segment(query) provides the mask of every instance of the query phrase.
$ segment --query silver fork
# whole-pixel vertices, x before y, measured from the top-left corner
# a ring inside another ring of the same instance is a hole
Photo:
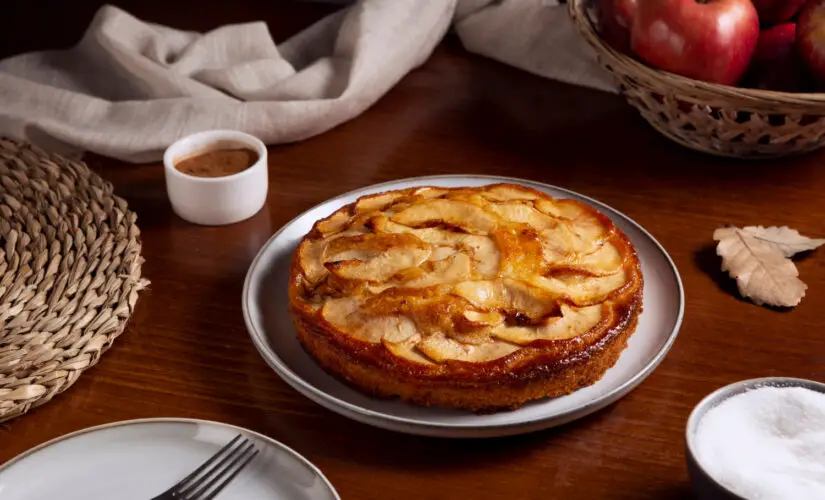
[[[238,435],[190,474],[166,491],[150,500],[210,500],[214,498],[242,471],[259,452],[248,438]]]

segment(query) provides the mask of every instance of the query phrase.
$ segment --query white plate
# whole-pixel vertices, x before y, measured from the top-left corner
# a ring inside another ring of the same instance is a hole
[[[217,496],[216,500],[242,499],[247,500],[341,500],[334,489],[318,469],[291,449],[261,434],[221,423],[187,419],[145,419],[120,422],[83,430],[53,440],[30,450],[0,467],[0,497],[4,500],[39,500],[44,499],[79,500],[146,500],[159,494],[190,473],[239,433],[254,441],[260,454]]]
[[[663,359],[676,338],[683,316],[684,296],[681,280],[671,259],[655,239],[637,224],[622,214],[599,202],[563,189],[539,183],[503,177],[455,175],[412,178],[376,185],[344,194],[310,209],[287,224],[266,243],[249,268],[243,292],[243,307],[246,324],[253,341],[268,364],[291,386],[320,405],[352,419],[387,429],[414,434],[447,437],[490,437],[524,433],[562,424],[596,411],[619,399],[643,381]],[[481,415],[464,412],[415,406],[398,401],[372,398],[349,387],[323,371],[300,346],[288,310],[287,284],[291,257],[298,243],[315,222],[363,195],[390,190],[429,185],[448,187],[486,185],[498,182],[512,182],[535,188],[558,198],[573,198],[589,203],[610,217],[617,226],[627,234],[637,248],[644,274],[644,308],[637,327],[619,361],[595,384],[570,395],[531,403],[515,411]]]

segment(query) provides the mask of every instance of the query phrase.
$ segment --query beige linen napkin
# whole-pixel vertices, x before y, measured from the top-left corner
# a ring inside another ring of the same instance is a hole
[[[424,63],[452,23],[467,49],[546,77],[610,91],[614,86],[579,38],[567,16],[565,5],[539,0],[362,0],[320,21],[277,46],[263,22],[224,26],[201,35],[141,21],[113,6],[102,6],[79,44],[69,50],[25,54],[0,61],[0,135],[26,140],[66,154],[90,151],[132,162],[156,161],[171,142],[192,132],[216,128],[238,129],[260,137],[267,145],[296,141],[322,133],[362,113],[412,69]]]

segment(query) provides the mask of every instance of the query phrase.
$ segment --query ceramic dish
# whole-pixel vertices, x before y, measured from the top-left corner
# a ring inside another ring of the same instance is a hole
[[[354,420],[387,429],[414,434],[444,437],[491,437],[524,433],[562,424],[594,412],[617,400],[641,383],[659,364],[675,340],[683,317],[684,293],[679,274],[667,253],[643,228],[622,214],[597,201],[560,188],[539,183],[504,177],[455,175],[406,179],[372,186],[338,196],[307,211],[288,223],[265,244],[252,264],[247,275],[242,297],[245,320],[253,341],[266,362],[291,386],[320,405]],[[326,373],[308,356],[299,343],[288,311],[287,283],[291,258],[298,243],[317,220],[366,194],[425,185],[449,187],[486,185],[500,182],[512,182],[537,189],[556,197],[577,199],[592,205],[611,218],[636,246],[645,277],[644,308],[637,329],[616,365],[597,383],[567,396],[535,402],[514,411],[480,415],[465,412],[415,406],[398,401],[372,398],[349,387]]]
[[[211,130],[193,134],[180,139],[168,147],[163,158],[167,194],[175,213],[186,221],[202,225],[223,225],[236,223],[251,217],[257,213],[264,205],[268,190],[268,153],[265,144],[255,137],[239,131],[227,130]],[[181,160],[200,154],[225,149],[247,149],[255,152],[257,159],[251,166],[236,174],[216,177],[200,177],[181,172],[174,166]]]
[[[766,377],[740,381],[725,386],[711,393],[698,403],[691,413],[687,423],[685,436],[687,469],[694,489],[699,499],[704,500],[744,500],[742,497],[732,492],[713,478],[703,467],[697,458],[694,441],[700,421],[708,412],[730,398],[750,390],[762,387],[800,387],[823,393],[825,393],[825,384],[811,380],[785,377]]]
[[[0,498],[7,500],[54,499],[73,500],[115,499],[122,500],[145,500],[159,494],[190,473],[239,433],[253,440],[260,453],[220,494],[219,498],[306,500],[341,500],[330,483],[315,466],[286,446],[258,433],[221,423],[187,419],[145,419],[115,423],[83,430],[53,440],[30,450],[0,467]]]

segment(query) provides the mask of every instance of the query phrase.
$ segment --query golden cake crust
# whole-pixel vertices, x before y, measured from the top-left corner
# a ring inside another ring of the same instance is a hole
[[[316,223],[295,251],[289,286],[290,308],[301,344],[324,369],[371,395],[400,398],[415,403],[485,412],[517,408],[530,400],[563,395],[594,383],[617,361],[641,314],[643,280],[639,261],[630,240],[605,216],[588,205],[572,200],[557,200],[541,192],[518,185],[501,184],[476,188],[415,188],[364,197]]]

